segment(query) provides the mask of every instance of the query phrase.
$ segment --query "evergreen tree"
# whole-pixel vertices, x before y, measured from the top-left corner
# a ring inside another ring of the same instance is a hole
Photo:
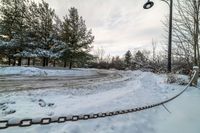
[[[147,62],[147,59],[143,53],[139,50],[135,55],[135,62],[142,65]]]
[[[54,66],[56,60],[61,58],[65,63],[66,67],[66,62],[70,62],[70,69],[74,63],[80,66],[84,66],[84,62],[93,59],[92,55],[89,52],[91,48],[91,44],[94,39],[91,30],[87,30],[84,20],[80,17],[79,17],[77,9],[73,8],[69,9],[69,16],[66,15],[64,23],[55,15],[55,11],[49,7],[49,4],[42,0],[42,2],[37,4],[37,3],[32,1],[26,0],[1,0],[0,17],[0,58],[7,57],[9,60],[9,64],[13,63],[14,66],[18,58],[18,65],[22,65],[21,64],[22,57],[28,59],[28,65],[30,65],[31,58],[38,58],[38,57],[43,59],[43,66],[47,66],[50,59],[54,60]]]
[[[39,23],[38,14],[37,12],[38,6],[35,2],[31,1],[26,4],[27,8],[26,13],[25,20],[24,24],[25,23],[27,27],[25,39],[26,39],[26,42],[22,52],[19,53],[19,55],[21,55],[23,57],[28,59],[28,66],[30,65],[30,61],[32,57],[33,59],[33,66],[34,64],[34,58],[38,57],[37,56],[37,53],[35,51],[36,49],[39,45],[39,40],[37,32],[39,29]]]
[[[8,56],[9,60],[9,65],[10,63],[10,59],[13,58],[13,65],[15,65],[15,54],[19,53],[23,48],[25,35],[26,34],[25,29],[26,31],[26,26],[24,22],[25,18],[26,9],[26,4],[27,0],[8,0],[10,1],[5,0],[1,0],[1,7],[0,12],[1,16],[0,25],[0,33],[2,36],[6,36],[6,39],[1,40],[0,49],[4,48],[5,50],[4,54]],[[18,61],[18,65],[21,65],[21,56]],[[7,41],[4,43],[2,42]]]
[[[129,68],[131,65],[132,55],[130,51],[129,49],[125,54],[125,61],[124,59],[126,67]]]
[[[37,34],[36,33],[39,43],[39,45],[35,51],[35,52],[39,57],[43,57],[43,66],[48,66],[49,59],[50,59],[53,54],[51,50],[54,44],[54,35],[53,24],[53,20],[55,16],[55,11],[51,8],[50,8],[48,3],[47,3],[43,0],[42,1],[39,5],[37,9],[37,13],[39,21],[38,27]]]
[[[51,49],[52,53],[51,59],[53,60],[53,66],[55,66],[56,62],[56,60],[60,59],[65,51],[67,48],[68,50],[68,45],[64,42],[61,40],[61,33],[62,27],[61,29],[62,22],[58,16],[55,16],[54,20],[53,29],[54,33],[53,31],[54,34],[53,35],[54,39],[53,40],[54,45]]]
[[[26,22],[27,18],[26,19],[27,15],[27,13],[26,15],[28,9],[26,5],[27,3],[27,1],[25,0],[21,1],[21,0],[17,2],[15,6],[17,5],[18,9],[17,13],[18,13],[19,17],[18,15],[17,20],[15,23],[15,31],[14,29],[15,33],[13,39],[15,39],[16,45],[18,45],[18,46],[15,52],[16,52],[15,57],[18,57],[18,66],[21,66],[21,62],[23,57],[20,53],[26,48],[26,45],[29,40],[27,40],[27,35],[28,27]]]
[[[69,15],[67,15],[64,17],[64,21],[62,24],[62,34],[61,32],[62,39],[66,44],[69,48],[64,50],[62,58],[64,61],[66,67],[66,63],[68,60],[69,64],[69,68],[71,69],[73,64],[76,62],[78,62],[81,60],[86,59],[86,57],[88,57],[89,52],[91,48],[91,45],[94,39],[94,35],[93,37],[92,34],[91,30],[88,31],[84,20],[83,19],[83,18],[78,15],[78,11],[77,9],[73,7],[74,8],[69,9]]]
[[[54,66],[55,64],[55,60],[60,58],[62,52],[61,50],[63,43],[65,43],[60,40],[60,29],[61,21],[55,14],[54,10],[49,7],[48,3],[42,1],[42,3],[36,4],[35,2],[31,2],[29,6],[29,14],[27,17],[27,23],[29,28],[28,33],[27,39],[29,40],[27,43],[27,48],[24,52],[23,55],[25,52],[26,57],[28,57],[28,66],[30,63],[30,58],[41,57],[43,58],[43,66],[48,66],[49,60],[52,59],[54,60]]]

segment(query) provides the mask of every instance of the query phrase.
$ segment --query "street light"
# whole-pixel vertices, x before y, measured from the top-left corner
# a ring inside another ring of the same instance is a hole
[[[153,7],[154,4],[155,3],[149,0],[144,4],[143,8],[146,9],[151,9],[149,8]]]
[[[169,30],[168,45],[168,64],[167,68],[168,72],[171,72],[171,57],[172,43],[172,24],[173,10],[173,0],[160,0],[168,4],[170,9],[169,20]],[[149,8],[153,7],[154,3],[152,1],[148,0],[144,5],[143,8],[146,9],[151,9]]]

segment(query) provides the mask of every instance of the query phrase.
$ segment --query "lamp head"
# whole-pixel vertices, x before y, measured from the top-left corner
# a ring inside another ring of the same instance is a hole
[[[143,8],[145,9],[149,9],[154,6],[154,2],[153,2],[149,0],[144,4]]]

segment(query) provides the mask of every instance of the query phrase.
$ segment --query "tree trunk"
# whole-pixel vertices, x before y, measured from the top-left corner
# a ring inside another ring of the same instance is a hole
[[[21,66],[22,59],[21,56],[18,60],[18,66]]]
[[[200,68],[200,62],[199,57],[200,59],[199,50],[199,39],[198,41],[199,36],[197,32],[197,64]],[[198,27],[198,29],[199,29],[199,28]]]
[[[200,67],[200,52],[199,52],[199,44],[198,43],[200,43],[197,41],[197,62],[198,62],[198,66]],[[197,36],[198,37],[198,36]],[[198,40],[198,39],[197,40]]]
[[[200,58],[199,45],[199,6],[200,2],[198,1],[197,7],[196,11],[197,9],[196,14],[196,29],[197,39],[196,37],[197,41],[197,58],[199,68],[200,66]]]
[[[11,64],[11,58],[9,56],[8,60],[9,62],[8,63],[10,67]]]
[[[53,67],[57,66],[56,65],[56,60],[54,60],[53,63]]]
[[[194,56],[195,60],[195,63],[194,63],[196,66],[199,65],[199,50],[198,47],[199,49],[198,44],[198,38],[199,28],[199,24],[198,20],[199,22],[198,6],[196,2],[197,1],[193,1],[194,9],[194,47],[195,47],[194,51],[195,57]]]
[[[69,63],[69,69],[72,69],[73,62],[71,60]]]
[[[196,44],[194,44],[194,65],[196,66],[197,65],[197,61],[196,52],[197,51],[196,48]]]
[[[66,60],[65,62],[64,60],[64,66],[66,69],[67,64]]]
[[[47,60],[44,62],[46,62],[45,66],[48,66],[49,62],[49,58],[44,59]]]
[[[17,65],[16,64],[16,58],[14,58],[13,61],[13,66]]]
[[[28,57],[28,64],[26,65],[30,66],[30,57]]]
[[[33,58],[32,65],[35,66],[35,58]]]
[[[194,45],[193,43],[194,47],[193,45],[194,51],[194,65],[196,66],[198,64],[197,61],[197,47],[196,34],[196,25],[195,21],[196,21],[194,16],[194,27],[195,31],[194,29],[193,34]]]
[[[43,66],[44,68],[46,64],[46,60],[44,56],[43,58]]]

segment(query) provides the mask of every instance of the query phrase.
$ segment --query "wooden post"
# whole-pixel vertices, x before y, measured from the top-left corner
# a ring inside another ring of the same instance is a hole
[[[194,66],[193,68],[194,72],[195,70],[196,72],[195,76],[192,82],[192,85],[197,86],[199,75],[199,67],[198,66]]]

